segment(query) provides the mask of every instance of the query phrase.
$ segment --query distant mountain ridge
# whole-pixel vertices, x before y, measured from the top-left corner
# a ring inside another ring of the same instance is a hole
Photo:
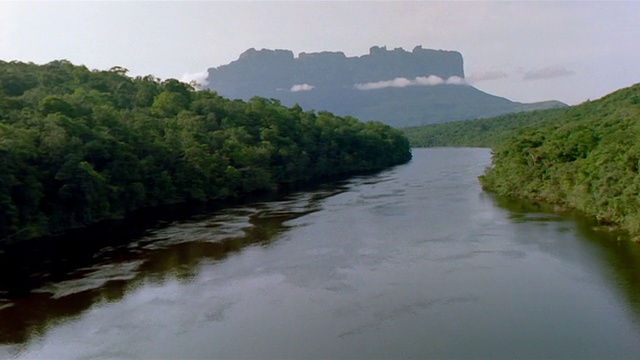
[[[395,127],[405,127],[500,115],[507,113],[535,109],[567,106],[562,103],[554,101],[533,104],[522,104],[485,93],[466,83],[463,58],[459,52],[427,49],[417,46],[410,52],[400,48],[389,50],[384,47],[373,46],[367,55],[348,57],[341,52],[302,53],[296,58],[291,50],[250,49],[241,54],[237,60],[225,65],[208,69],[208,88],[228,98],[247,100],[255,96],[278,99],[285,105],[291,106],[297,103],[305,110],[327,110],[341,116],[350,115],[362,120],[379,120]]]

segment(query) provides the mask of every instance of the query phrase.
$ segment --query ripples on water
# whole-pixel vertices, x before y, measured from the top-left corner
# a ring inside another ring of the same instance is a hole
[[[318,200],[342,191],[340,184],[304,193],[294,194],[282,200],[257,203],[220,210],[213,214],[203,214],[184,220],[168,223],[159,228],[147,230],[146,235],[118,246],[107,246],[93,251],[90,267],[75,267],[63,259],[48,258],[40,269],[37,264],[28,264],[32,273],[28,274],[34,287],[16,291],[11,288],[0,290],[0,311],[7,310],[0,313],[0,343],[24,343],[34,336],[39,336],[68,316],[74,316],[95,304],[118,301],[127,293],[146,283],[169,281],[173,278],[187,280],[195,274],[200,263],[219,261],[248,246],[267,246],[274,236],[290,227],[284,222],[318,210]],[[58,260],[71,270],[54,276],[49,272],[54,271]]]
[[[25,265],[18,281],[2,280],[8,285],[0,288],[0,345],[0,357],[39,358],[515,358],[625,358],[638,354],[640,254],[636,245],[592,231],[592,223],[578,217],[555,214],[529,204],[511,202],[482,193],[476,178],[490,162],[487,149],[416,149],[411,164],[274,200],[245,204],[151,227],[142,236],[112,242],[75,258],[32,256],[43,264]]]

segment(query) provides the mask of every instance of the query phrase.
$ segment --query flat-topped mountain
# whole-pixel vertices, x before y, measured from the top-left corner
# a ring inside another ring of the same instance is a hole
[[[463,57],[459,52],[427,49],[417,46],[410,53],[400,48],[389,50],[384,47],[371,47],[369,54],[349,58],[341,52],[300,53],[297,58],[290,50],[260,50],[250,49],[241,54],[236,61],[208,70],[208,87],[226,97],[247,100],[255,96],[279,99],[283,104],[291,106],[297,103],[305,110],[327,110],[340,115],[350,115],[362,120],[378,120],[397,127],[404,127],[499,115],[506,113],[542,108],[564,106],[558,102],[523,104],[485,93],[465,83]]]

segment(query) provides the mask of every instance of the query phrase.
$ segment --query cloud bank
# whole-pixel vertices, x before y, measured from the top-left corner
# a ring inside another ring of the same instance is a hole
[[[526,71],[523,76],[523,80],[529,81],[534,80],[545,80],[552,79],[569,76],[575,74],[575,72],[567,69],[563,66],[552,66],[534,70]]]
[[[456,76],[450,77],[446,80],[440,77],[433,75],[426,77],[417,77],[414,79],[409,79],[400,77],[392,80],[355,84],[354,87],[359,90],[374,90],[392,87],[395,88],[402,88],[410,86],[421,86],[450,85],[467,85],[467,82],[463,78]]]
[[[301,84],[299,84],[293,85],[290,89],[291,93],[292,92],[309,91],[315,88],[315,86],[305,83]]]

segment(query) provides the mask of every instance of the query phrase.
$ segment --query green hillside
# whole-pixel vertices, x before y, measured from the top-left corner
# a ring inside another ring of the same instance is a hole
[[[85,226],[102,220],[122,217],[140,208],[183,202],[238,197],[251,192],[276,189],[281,185],[379,169],[408,161],[412,157],[408,141],[400,131],[378,122],[363,123],[353,118],[336,116],[327,112],[305,112],[299,107],[285,108],[276,100],[254,98],[248,101],[228,100],[210,91],[196,91],[190,86],[173,79],[162,81],[152,76],[130,78],[125,68],[115,67],[108,71],[91,70],[65,61],[55,61],[41,66],[30,63],[0,61],[0,241],[13,241]]]
[[[571,107],[561,114],[536,123],[512,133],[494,148],[493,165],[480,179],[484,188],[502,195],[546,202],[579,210],[598,219],[602,224],[619,226],[636,236],[640,236],[640,125],[640,83],[631,87],[620,90],[598,100]]]
[[[461,121],[415,127],[402,129],[413,147],[444,147],[448,146],[461,147],[493,147],[497,145],[513,131],[548,119],[562,116],[567,111],[566,107],[556,109],[540,110],[504,115],[492,118]]]

